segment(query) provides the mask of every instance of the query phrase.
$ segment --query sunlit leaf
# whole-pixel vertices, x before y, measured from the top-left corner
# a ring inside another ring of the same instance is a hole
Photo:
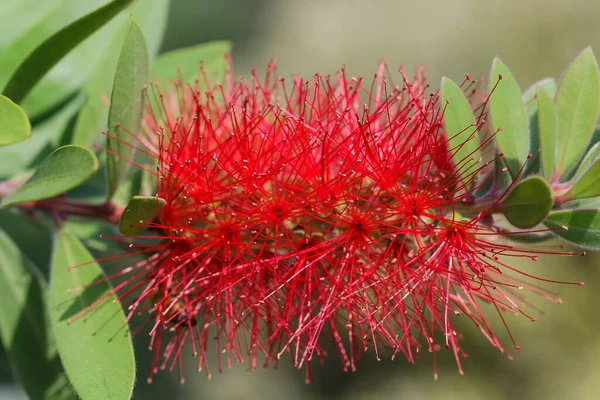
[[[60,231],[56,236],[52,267],[50,290],[50,311],[51,321],[61,360],[72,384],[82,398],[87,400],[102,399],[127,400],[131,397],[135,376],[135,364],[132,343],[125,315],[110,286],[106,281],[102,270],[87,250],[75,236],[65,231]]]
[[[0,95],[0,146],[2,146],[18,142],[27,139],[31,134],[31,125],[25,112],[16,104],[10,99],[4,96]]]
[[[18,103],[22,101],[41,78],[72,49],[109,21],[134,0],[115,0],[92,12],[66,26],[47,39],[32,52],[20,65],[8,81],[3,91],[4,94]]]

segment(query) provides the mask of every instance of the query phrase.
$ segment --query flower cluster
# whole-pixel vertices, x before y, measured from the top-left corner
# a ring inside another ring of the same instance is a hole
[[[430,94],[422,69],[411,79],[400,69],[398,86],[383,63],[371,82],[347,76],[343,69],[333,76],[315,75],[312,80],[278,78],[276,67],[269,64],[265,78],[235,79],[229,70],[222,84],[211,85],[204,72],[193,86],[176,81],[174,90],[164,95],[152,85],[148,90],[149,106],[143,123],[145,134],[135,136],[137,150],[156,161],[157,196],[166,200],[154,222],[142,222],[155,244],[135,244],[134,253],[147,255],[146,259],[120,272],[127,277],[115,288],[122,300],[129,304],[129,317],[138,312],[149,316],[154,359],[151,376],[159,369],[181,367],[181,351],[189,341],[201,370],[209,371],[205,350],[213,342],[219,355],[217,369],[248,359],[250,370],[263,362],[265,366],[286,356],[310,378],[310,360],[324,358],[331,345],[338,352],[345,370],[354,370],[359,357],[370,348],[378,356],[385,347],[413,362],[424,349],[434,354],[444,346],[452,351],[460,372],[462,352],[454,320],[460,313],[473,322],[494,348],[506,352],[484,315],[488,310],[502,318],[505,311],[527,315],[521,273],[505,263],[508,256],[536,258],[531,251],[525,253],[501,240],[503,234],[493,225],[492,209],[506,191],[490,195],[481,207],[474,194],[496,176],[487,167],[497,159],[489,131],[480,149],[487,162],[469,159],[456,163],[441,121],[445,108],[437,93]],[[472,94],[479,135],[486,136],[486,98],[480,98],[468,77],[464,84]],[[556,296],[530,285],[527,290],[556,301]]]

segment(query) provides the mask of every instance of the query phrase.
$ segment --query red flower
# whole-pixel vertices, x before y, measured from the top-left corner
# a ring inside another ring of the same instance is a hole
[[[248,358],[250,370],[263,358],[265,366],[287,353],[295,365],[306,369],[306,380],[310,381],[310,360],[324,358],[331,343],[339,354],[345,370],[354,369],[363,352],[371,346],[378,358],[382,347],[392,348],[414,362],[423,345],[433,353],[437,348],[436,332],[443,333],[446,347],[453,349],[460,371],[461,350],[453,323],[455,313],[468,315],[494,347],[504,350],[483,314],[483,304],[491,304],[503,320],[502,311],[525,312],[520,280],[503,274],[514,269],[500,260],[499,255],[525,256],[514,248],[494,241],[499,232],[486,225],[490,209],[468,219],[454,218],[456,206],[473,200],[478,184],[459,180],[441,123],[443,109],[436,94],[425,93],[428,87],[422,70],[410,82],[400,69],[401,86],[396,86],[383,63],[369,85],[361,78],[348,78],[343,69],[333,77],[317,75],[309,82],[297,77],[288,83],[277,76],[275,66],[269,65],[264,83],[253,73],[250,81],[234,80],[229,70],[225,84],[212,86],[205,77],[190,88],[176,81],[176,90],[164,96],[151,89],[144,136],[137,137],[139,150],[156,160],[157,195],[167,201],[147,238],[162,240],[152,245],[140,245],[138,253],[148,253],[148,259],[121,272],[129,275],[116,289],[134,312],[150,311],[153,358],[152,372],[181,365],[182,345],[189,340],[198,358],[198,369],[208,370],[204,349],[213,341],[220,355],[218,368]],[[485,99],[479,114],[480,127],[485,125]],[[555,298],[534,286],[529,291]]]

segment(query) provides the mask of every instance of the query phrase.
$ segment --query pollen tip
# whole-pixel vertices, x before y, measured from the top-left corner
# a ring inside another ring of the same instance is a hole
[[[580,286],[584,286],[586,284],[582,281],[581,281],[577,283],[579,287]]]

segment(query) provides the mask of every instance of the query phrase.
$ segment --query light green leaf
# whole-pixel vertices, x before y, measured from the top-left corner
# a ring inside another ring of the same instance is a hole
[[[588,143],[596,125],[600,104],[600,96],[598,66],[593,51],[589,47],[582,51],[569,67],[560,81],[555,100],[557,123],[556,163],[555,170],[562,176],[566,176],[572,168],[576,165]]]
[[[159,209],[167,203],[163,198],[148,196],[134,196],[127,205],[121,216],[119,224],[119,230],[122,234],[131,236],[136,235],[146,229],[148,223],[153,221],[158,215]]]
[[[100,54],[100,61],[96,64],[83,89],[87,99],[86,103],[79,114],[75,125],[72,143],[88,147],[96,140],[100,140],[100,132],[107,131],[107,122],[110,96],[114,82],[115,72],[121,50],[124,35],[129,25],[128,19],[121,20],[123,14],[116,18],[120,29],[114,30],[111,35],[106,35],[105,39],[110,45]],[[130,8],[131,13],[143,31],[148,47],[150,61],[158,53],[166,26],[169,4],[169,0],[147,0],[135,2]]]
[[[52,267],[49,301],[51,321],[61,360],[72,384],[82,398],[88,400],[110,400],[130,399],[135,378],[135,364],[132,343],[125,315],[117,298],[106,281],[102,270],[79,240],[69,232],[61,231],[56,235]]]
[[[536,100],[537,92],[538,88],[545,90],[550,96],[553,99],[556,92],[556,82],[554,78],[547,77],[549,78],[544,78],[536,82],[523,92],[522,96],[523,102],[525,106],[527,116],[531,121],[531,119],[537,111],[537,104]]]
[[[480,142],[476,130],[475,122],[471,108],[461,89],[449,78],[443,77],[441,83],[441,94],[444,108],[443,120],[448,141],[448,146],[452,154],[452,158],[459,175],[464,183],[468,183],[474,180],[474,175],[477,171],[480,165],[481,154],[480,149]]]
[[[594,250],[600,250],[600,210],[596,209],[586,209],[582,210],[564,210],[551,212],[547,217],[544,223],[545,226],[551,229],[554,234],[564,239],[581,247]]]
[[[180,70],[181,76],[183,83],[190,82],[199,77],[200,63],[202,62],[205,71],[212,82],[218,82],[223,80],[227,65],[224,55],[231,51],[231,42],[225,41],[216,41],[202,44],[182,49],[174,50],[160,55],[157,59],[152,69],[151,74],[152,81],[157,79],[164,91],[167,81],[177,78],[177,71]]]
[[[553,198],[551,188],[542,178],[533,176],[520,181],[506,197],[499,206],[499,211],[501,211],[510,223],[516,227],[523,229],[527,229],[542,223],[552,208],[553,204]]]
[[[31,125],[25,112],[16,104],[7,97],[0,95],[0,146],[2,146],[18,142],[27,139],[31,134]]]
[[[55,2],[46,0],[3,0],[0,9],[0,49],[21,35],[34,24],[50,12],[56,6]],[[15,25],[14,21],[20,21]]]
[[[130,142],[129,134],[138,134],[143,110],[143,90],[148,82],[149,66],[148,51],[143,34],[135,21],[131,19],[124,41],[115,76],[109,112],[107,144],[108,155],[107,162],[108,198],[112,197],[127,174],[129,164],[125,160],[129,159],[132,152],[130,147],[126,143]]]
[[[21,63],[4,88],[3,93],[18,103],[22,101],[41,78],[68,53],[81,42],[109,21],[134,0],[115,0],[91,13],[84,16],[63,28],[47,39],[40,45]]]
[[[528,122],[519,87],[514,77],[510,71],[499,58],[494,58],[490,74],[490,89],[496,85],[494,92],[490,96],[489,104],[492,127],[496,131],[495,138],[498,148],[504,155],[503,160],[514,180],[528,158],[530,142]],[[502,79],[498,81],[500,75]]]
[[[52,153],[41,163],[36,171],[33,175],[26,183],[4,199],[2,205],[3,207],[24,202],[35,201],[55,196],[65,192],[73,188],[86,181],[98,168],[98,161],[93,153],[89,150],[79,146],[71,145],[67,145],[56,150]]]
[[[545,177],[549,182],[553,178],[555,158],[556,148],[556,117],[553,103],[551,97],[543,88],[539,87],[537,91],[538,120],[539,138],[540,153],[542,164],[542,169]]]
[[[599,143],[592,147],[581,162],[573,180],[574,182],[564,197],[569,200],[574,200],[593,197],[600,196],[600,167],[600,143]]]
[[[69,122],[81,106],[82,102],[82,98],[78,96],[61,109],[48,118],[32,127],[32,133],[31,137],[24,141],[7,146],[0,147],[0,159],[2,163],[2,168],[0,168],[0,180],[5,179],[14,178],[17,174],[32,170],[46,157],[59,146],[61,139],[66,132],[67,134],[70,127]]]
[[[40,279],[36,278],[36,267],[18,248],[9,236],[0,229],[0,337],[2,346],[6,351],[10,365],[29,397],[33,399],[56,400],[77,398],[62,367],[50,329],[45,289]]]

